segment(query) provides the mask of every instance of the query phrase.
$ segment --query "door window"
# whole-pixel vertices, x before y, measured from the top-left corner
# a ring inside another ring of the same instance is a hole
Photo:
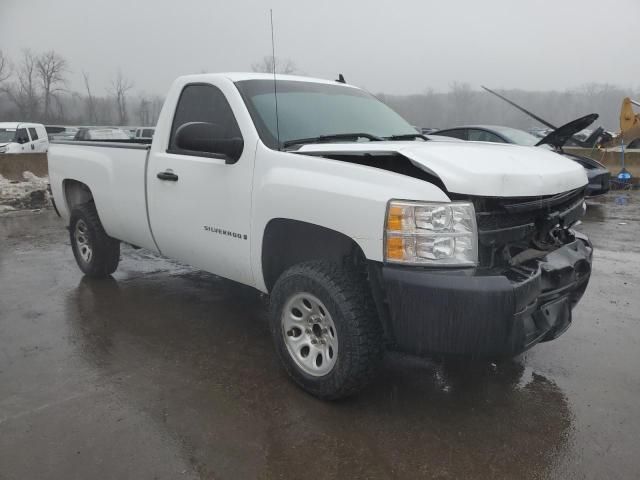
[[[31,136],[32,141],[38,140],[38,135],[35,128],[30,128],[28,129]]]
[[[216,87],[206,84],[192,84],[185,87],[182,92],[176,108],[171,132],[168,152],[213,157],[220,157],[228,155],[230,151],[237,151],[237,146],[231,145],[240,143],[240,154],[242,149],[242,136],[234,115],[223,93]],[[177,138],[181,128],[190,128],[195,137],[188,148],[178,145]]]
[[[490,132],[484,130],[474,129],[469,129],[469,140],[472,141],[493,142],[496,143],[506,143],[503,139],[497,135]]]
[[[438,132],[435,134],[439,135],[456,138],[463,140],[467,140],[467,130],[465,129],[454,129],[450,130],[447,130]]]
[[[16,141],[19,143],[28,143],[30,140],[26,128],[19,128],[16,133]]]

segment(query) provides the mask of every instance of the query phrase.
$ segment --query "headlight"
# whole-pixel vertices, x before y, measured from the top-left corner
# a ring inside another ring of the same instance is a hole
[[[393,263],[445,266],[476,266],[478,261],[476,219],[473,204],[460,202],[444,203],[431,203],[391,200],[388,205],[385,232],[385,261]]]

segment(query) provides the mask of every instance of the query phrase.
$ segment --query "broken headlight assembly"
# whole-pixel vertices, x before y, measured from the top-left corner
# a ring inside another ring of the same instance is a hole
[[[387,209],[384,244],[384,257],[386,262],[391,263],[431,266],[470,267],[476,266],[478,262],[478,240],[475,211],[472,203],[464,202],[438,203],[390,200]]]

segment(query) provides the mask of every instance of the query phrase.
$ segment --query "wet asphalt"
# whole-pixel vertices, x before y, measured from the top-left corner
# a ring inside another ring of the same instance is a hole
[[[119,270],[109,282],[84,279],[74,262],[65,228],[51,210],[0,215],[0,479],[70,479],[437,478],[595,478],[640,478],[640,194],[615,192],[590,203],[582,230],[590,235],[596,248],[592,279],[568,332],[554,342],[539,345],[515,360],[493,366],[484,362],[458,365],[390,354],[377,381],[355,398],[335,403],[320,402],[290,384],[276,361],[266,323],[266,300],[251,290],[131,248],[124,248]]]

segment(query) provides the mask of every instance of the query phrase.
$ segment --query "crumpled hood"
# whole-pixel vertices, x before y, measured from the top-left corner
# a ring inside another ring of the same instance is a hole
[[[554,195],[581,187],[587,184],[587,178],[583,167],[560,155],[545,149],[513,145],[478,142],[432,142],[405,141],[395,142],[324,143],[303,145],[296,153],[309,154],[355,154],[360,152],[373,154],[397,153],[406,157],[416,166],[440,178],[449,192],[470,195],[498,197],[512,197]]]

